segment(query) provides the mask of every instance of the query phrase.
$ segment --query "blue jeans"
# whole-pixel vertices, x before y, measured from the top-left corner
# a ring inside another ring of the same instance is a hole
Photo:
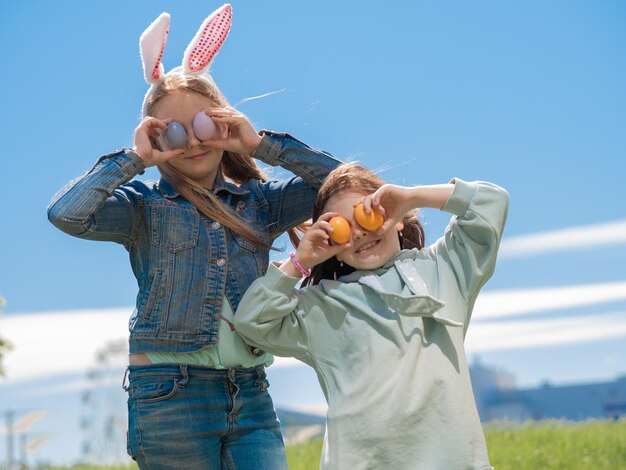
[[[141,469],[243,470],[287,470],[287,464],[281,430],[268,389],[268,384],[263,366],[248,369],[236,368],[221,370],[174,364],[156,364],[154,365],[129,367],[128,406],[129,414],[128,453],[138,464]]]

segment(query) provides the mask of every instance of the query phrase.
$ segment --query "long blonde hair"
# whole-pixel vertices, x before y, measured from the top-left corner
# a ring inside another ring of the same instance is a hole
[[[256,245],[266,248],[271,248],[271,242],[263,240],[258,232],[252,229],[245,220],[238,216],[210,191],[182,173],[167,162],[157,167],[160,173],[182,196],[193,204],[201,214],[208,218],[219,222],[247,239]],[[220,107],[230,107],[229,103],[208,74],[198,75],[185,74],[181,71],[173,71],[164,76],[163,80],[149,91],[144,100],[144,117],[153,115],[156,107],[162,98],[181,91],[185,91],[199,94],[208,98]],[[241,185],[253,178],[264,181],[268,179],[251,156],[224,151],[219,170],[220,174]]]

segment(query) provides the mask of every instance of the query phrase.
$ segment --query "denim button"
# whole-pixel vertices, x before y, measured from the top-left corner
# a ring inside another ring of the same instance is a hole
[[[219,222],[215,221],[211,224],[211,227],[214,229],[219,229],[221,225]]]
[[[219,258],[216,260],[216,264],[221,267],[225,266],[226,264],[226,259],[224,258]]]

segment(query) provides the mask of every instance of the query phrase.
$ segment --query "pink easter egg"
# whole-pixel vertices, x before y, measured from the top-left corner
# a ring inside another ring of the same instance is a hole
[[[208,116],[203,111],[198,113],[195,117],[193,121],[193,129],[194,133],[198,139],[202,141],[209,140],[214,136],[216,132],[216,128],[215,124],[212,119]]]

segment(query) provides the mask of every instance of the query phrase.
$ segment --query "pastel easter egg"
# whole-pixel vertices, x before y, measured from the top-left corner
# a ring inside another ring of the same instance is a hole
[[[186,147],[188,141],[186,132],[184,127],[180,123],[176,122],[171,122],[167,125],[167,129],[165,133],[165,137],[167,142],[169,146],[175,149],[181,149]]]
[[[350,239],[350,226],[346,219],[340,216],[335,216],[330,219],[329,223],[334,230],[330,233],[330,237],[336,244],[342,244],[347,243]]]
[[[367,230],[371,231],[375,231],[383,225],[384,221],[382,214],[372,207],[370,214],[366,214],[362,203],[361,203],[355,207],[354,214],[356,220],[360,226]]]
[[[215,135],[216,127],[214,121],[207,115],[203,112],[199,112],[195,117],[193,121],[193,127],[194,133],[199,140],[203,141],[211,139]]]

